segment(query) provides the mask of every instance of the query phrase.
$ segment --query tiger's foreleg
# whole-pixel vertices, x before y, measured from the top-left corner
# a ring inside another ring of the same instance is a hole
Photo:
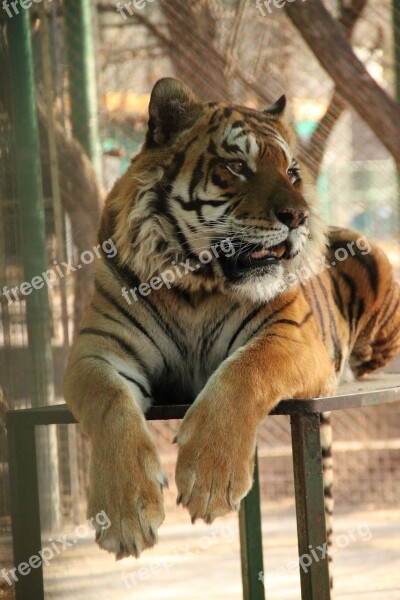
[[[239,507],[241,499],[247,494],[252,484],[255,451],[257,434],[260,423],[278,402],[286,398],[302,398],[313,397],[332,392],[328,387],[335,385],[334,365],[330,359],[311,319],[302,327],[292,326],[297,321],[290,319],[279,328],[266,331],[255,341],[239,350],[225,361],[212,376],[184,418],[177,436],[179,450],[176,473],[176,481],[178,489],[178,501],[188,508],[193,521],[199,517],[211,523],[215,518]]]
[[[149,386],[141,369],[129,363],[129,376],[124,368],[128,361],[109,353],[105,354],[96,349],[96,339],[90,344],[84,344],[77,343],[71,355],[65,379],[65,398],[71,410],[90,439],[92,450],[91,454],[88,515],[96,529],[96,539],[100,547],[114,553],[118,559],[131,555],[138,557],[141,551],[154,545],[157,540],[157,530],[164,518],[162,488],[167,485],[167,479],[161,465],[156,447],[150,436],[143,414],[143,409],[148,406]],[[104,510],[111,524],[106,528],[100,528],[95,517]]]

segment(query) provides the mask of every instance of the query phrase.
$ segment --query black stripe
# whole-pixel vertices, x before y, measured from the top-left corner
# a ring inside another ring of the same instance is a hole
[[[271,125],[273,121],[271,117],[268,117],[265,113],[257,112],[252,112],[240,110],[240,114],[247,120],[245,121],[255,121],[258,123],[265,125]]]
[[[149,334],[143,326],[132,314],[116,301],[116,300],[108,291],[104,289],[102,285],[96,280],[95,285],[96,291],[100,293],[108,302],[124,315],[126,319],[144,335],[154,346],[158,351],[163,360],[165,367],[168,367],[168,362],[161,351],[153,337]]]
[[[399,303],[397,299],[395,302],[394,308],[389,314],[385,320],[380,324],[380,329],[384,329],[388,323],[392,320],[394,316],[399,309]],[[390,306],[391,302],[392,303],[395,287],[396,286],[392,285],[390,295],[386,303],[386,306]]]
[[[290,342],[291,343],[295,343],[303,345],[304,343],[303,341],[297,340],[281,334],[275,333],[266,333],[265,336],[265,338],[270,338],[274,337],[275,338],[284,339]]]
[[[202,169],[204,162],[204,154],[200,154],[198,158],[195,166],[193,170],[189,186],[189,194],[190,200],[193,200],[195,190],[197,186],[201,180],[204,174]]]
[[[376,258],[371,254],[361,254],[361,251],[357,248],[358,252],[353,255],[351,251],[357,252],[356,251],[353,246],[357,243],[353,240],[348,240],[345,239],[336,241],[329,244],[330,248],[335,252],[339,249],[345,250],[348,254],[348,258],[352,258],[364,268],[368,275],[370,286],[375,299],[377,296],[379,285],[379,273]]]
[[[119,371],[117,373],[127,380],[135,384],[139,389],[144,397],[148,398],[152,397],[151,396],[144,387],[143,385],[136,380],[129,376]]]
[[[331,281],[333,285],[333,299],[342,316],[346,321],[347,317],[344,307],[343,300],[341,294],[340,288],[339,284],[332,271],[328,271]]]
[[[340,339],[337,328],[336,320],[330,305],[330,299],[326,288],[319,274],[315,275],[325,300],[326,306],[328,312],[330,329],[334,348],[335,356],[336,369],[339,371],[342,360],[342,351],[341,346]]]
[[[87,327],[80,330],[79,335],[92,335],[110,339],[117,343],[127,354],[132,356],[136,360],[147,376],[149,376],[149,372],[147,367],[142,360],[135,348],[131,346],[121,338],[115,334],[100,329],[89,327]]]
[[[313,302],[318,314],[323,338],[323,341],[327,340],[326,339],[326,330],[325,321],[321,305],[319,301],[319,299],[314,287],[312,280],[309,280],[308,284],[312,295]]]
[[[341,272],[340,275],[343,280],[346,284],[349,290],[350,296],[349,300],[347,304],[348,316],[348,320],[351,327],[353,328],[354,324],[354,309],[356,298],[357,287],[353,277],[352,277],[346,273]]]
[[[95,311],[103,317],[113,322],[114,322],[123,327],[125,327],[125,324],[123,323],[118,319],[108,313],[105,312],[92,302],[90,306]]]
[[[382,349],[381,347],[391,343],[396,339],[400,332],[400,322],[395,328],[395,329],[390,332],[389,335],[384,338],[379,339],[373,343],[373,348],[377,347]]]
[[[310,310],[301,322],[299,322],[289,319],[279,319],[271,324],[271,327],[277,324],[285,324],[293,326],[297,328],[301,328],[312,316],[314,312]]]
[[[326,415],[326,413],[320,413],[320,421],[321,425],[326,425],[324,424],[331,426],[331,417]]]
[[[227,106],[227,107],[224,108],[223,113],[223,114],[225,118],[229,118],[231,115],[233,111],[232,112],[232,108]]]
[[[81,361],[87,359],[95,359],[104,362],[109,366],[113,368],[110,362],[103,357],[102,357],[98,355],[86,355],[81,357],[72,364],[72,366],[74,366]]]
[[[212,200],[200,199],[188,201],[185,201],[182,197],[178,196],[174,196],[173,200],[176,200],[184,211],[194,211],[200,216],[202,216],[201,213],[202,208],[205,206],[219,207],[227,202],[225,198],[218,200]]]
[[[279,314],[284,310],[287,308],[297,300],[298,296],[298,291],[295,296],[289,301],[268,315],[251,334],[246,340],[245,344],[253,337],[265,326],[270,322],[273,317]],[[273,334],[274,338],[277,334]]]
[[[243,128],[247,125],[246,124],[244,120],[235,120],[231,125],[231,129],[242,128]],[[245,132],[239,132],[236,137],[240,135],[242,135],[242,133],[247,133]]]
[[[173,156],[172,161],[170,165],[165,171],[165,178],[171,183],[175,180],[178,175],[184,164],[187,152],[190,147],[198,138],[197,134],[189,140],[184,148]],[[166,192],[165,181],[161,181],[159,188],[161,190],[164,201],[167,195],[168,197],[168,192]]]
[[[215,143],[212,138],[209,141],[208,145],[207,150],[212,156],[217,156],[217,148]]]
[[[209,351],[216,338],[220,333],[221,329],[226,322],[232,315],[237,309],[239,305],[235,304],[214,326],[212,330],[203,338],[202,345],[203,346],[201,351],[200,358],[203,362],[205,356]]]
[[[137,385],[144,397],[150,398],[151,396],[144,387],[144,386],[134,379],[119,371],[116,372],[126,379]],[[85,355],[77,360],[73,365],[74,366],[82,360],[87,359],[95,359],[104,362],[113,369],[115,370],[115,367],[107,360],[105,358],[98,355]],[[98,334],[93,334],[96,335]]]
[[[229,144],[226,139],[224,139],[221,144],[221,146],[227,153],[232,154],[236,154],[241,152],[241,147],[236,144]]]
[[[214,186],[218,187],[221,189],[226,190],[229,186],[229,181],[226,179],[222,179],[222,178],[218,172],[214,171],[213,171],[211,175],[211,182],[212,182]],[[227,175],[227,173],[224,174]],[[214,205],[215,207],[215,202]]]
[[[153,318],[156,322],[177,347],[181,354],[186,356],[187,352],[187,347],[176,338],[168,322],[164,321],[163,317],[157,308],[152,303],[149,297],[143,296],[141,298],[141,303],[146,307]],[[138,287],[142,283],[135,273],[127,267],[122,267],[113,261],[110,261],[110,267],[122,288],[125,284],[132,288]],[[181,335],[185,335],[185,331],[174,319],[174,326],[180,331]]]
[[[361,318],[365,312],[365,304],[363,299],[359,299],[358,302],[358,307],[356,317],[356,324],[358,325],[359,322]]]
[[[234,343],[240,334],[249,322],[258,315],[261,311],[265,309],[265,304],[260,305],[256,308],[248,315],[246,317],[242,322],[233,335],[229,343],[226,352],[227,356],[229,352]]]
[[[174,228],[174,232],[179,242],[184,253],[186,257],[198,258],[193,252],[190,244],[184,233],[180,227],[176,218],[170,211],[166,211],[165,213],[170,223]],[[174,197],[173,200],[182,201],[184,201],[178,197]]]
[[[209,134],[213,133],[220,128],[220,123],[218,123],[214,125],[208,127],[207,133]]]

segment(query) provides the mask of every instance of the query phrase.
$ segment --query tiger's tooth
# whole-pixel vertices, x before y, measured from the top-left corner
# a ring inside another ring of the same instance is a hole
[[[254,252],[251,255],[251,257],[255,259],[259,258],[263,258],[274,254],[272,251],[266,250],[262,250]]]

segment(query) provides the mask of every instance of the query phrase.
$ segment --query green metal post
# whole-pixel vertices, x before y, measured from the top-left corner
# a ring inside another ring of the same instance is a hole
[[[15,600],[43,600],[44,596],[43,577],[43,566],[39,558],[39,553],[41,549],[41,538],[39,498],[36,456],[35,425],[23,423],[22,418],[20,423],[8,423],[7,432],[9,455],[10,479],[11,507],[13,542],[13,558],[15,567],[26,564],[25,570],[29,571],[22,575],[17,571],[15,575]],[[29,561],[34,564],[34,568],[30,568]],[[35,562],[31,557],[36,557]]]
[[[35,86],[32,57],[29,14],[29,10],[21,10],[7,22],[13,121],[15,148],[15,158],[19,208],[19,220],[25,283],[24,290],[26,305],[26,314],[28,337],[32,374],[32,406],[54,403],[54,382],[51,337],[51,320],[47,285],[32,287],[31,282],[47,270],[47,261],[39,138],[36,109]],[[58,467],[56,431],[53,427],[38,438],[41,486],[45,494],[43,517],[43,524],[46,528],[57,527],[59,523]]]
[[[66,44],[69,75],[69,89],[71,105],[71,118],[73,135],[80,143],[93,163],[96,172],[100,177],[101,171],[100,145],[99,140],[97,91],[95,57],[92,24],[92,9],[90,0],[69,0],[64,3]]]
[[[47,261],[39,139],[36,110],[35,88],[32,61],[29,16],[29,11],[22,10],[7,22],[13,119],[15,146],[15,157],[19,206],[19,217],[25,282],[31,282],[33,278],[47,270]],[[31,351],[33,376],[35,380],[32,397],[32,405],[37,406],[53,402],[53,370],[51,340],[51,325],[48,292],[48,288],[44,285],[38,289],[31,288],[29,294],[25,296],[29,346]]]
[[[400,0],[392,0],[393,24],[394,59],[395,71],[395,86],[397,103],[400,103]],[[400,219],[400,173],[398,170],[397,175],[397,190],[398,194],[397,205],[397,228],[399,231]],[[398,237],[398,242],[400,242]]]
[[[400,102],[400,0],[392,0],[393,20],[393,35],[394,47],[395,69],[395,81],[396,97],[398,102]]]
[[[298,547],[300,562],[301,596],[302,600],[330,600],[330,589],[325,516],[320,435],[320,423],[319,414],[313,413],[302,415],[291,415],[291,425],[295,494],[298,537]]]
[[[256,455],[253,486],[249,493],[242,501],[239,514],[239,523],[242,573],[243,597],[244,600],[265,600],[264,585],[263,556],[261,519],[260,502],[260,494],[258,460]]]

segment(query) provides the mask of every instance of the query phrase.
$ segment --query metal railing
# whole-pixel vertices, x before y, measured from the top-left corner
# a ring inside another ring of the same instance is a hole
[[[320,412],[365,407],[400,401],[400,375],[388,375],[386,380],[360,382],[343,388],[334,397],[306,400],[291,400],[280,402],[271,415],[290,415],[291,425],[299,556],[308,553],[310,547],[322,547],[326,542],[326,537],[320,433]],[[77,423],[65,404],[13,411],[7,413],[7,427],[9,452],[14,564],[29,563],[29,558],[38,554],[41,548],[41,533],[35,426]],[[263,570],[263,558],[258,467],[256,462],[253,488],[242,502],[239,517],[243,594],[244,600],[265,600],[263,579],[259,575]],[[301,596],[303,600],[330,600],[328,561],[325,557],[312,563],[307,571],[300,569],[301,583]],[[15,587],[17,600],[44,600],[43,570],[41,565],[18,580]],[[172,406],[153,406],[146,414],[147,420],[183,419],[189,405]]]

